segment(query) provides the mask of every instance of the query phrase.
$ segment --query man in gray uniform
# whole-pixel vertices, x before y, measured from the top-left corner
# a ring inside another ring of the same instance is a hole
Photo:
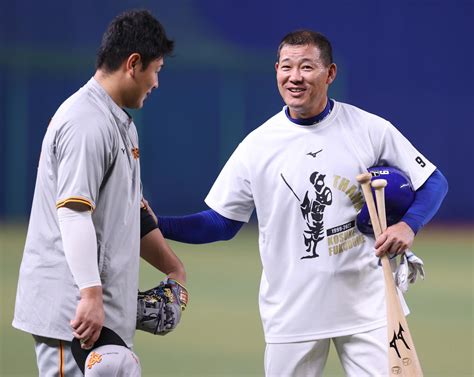
[[[71,339],[78,338],[85,349],[92,347],[104,325],[114,330],[131,348],[136,324],[139,259],[140,251],[140,207],[142,202],[137,128],[123,108],[141,108],[145,99],[158,85],[158,73],[163,66],[164,58],[173,51],[173,41],[169,40],[161,24],[148,11],[129,11],[115,18],[105,32],[98,55],[95,76],[62,104],[52,119],[43,141],[26,243],[20,270],[13,326],[31,334],[35,337],[37,361],[40,376],[82,376],[70,352]],[[173,278],[183,281],[185,277],[181,262],[163,241],[160,232],[155,250],[147,244],[144,258],[165,273],[180,271]]]

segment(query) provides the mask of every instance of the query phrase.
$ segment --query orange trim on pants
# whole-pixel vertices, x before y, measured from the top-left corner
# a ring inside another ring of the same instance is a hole
[[[60,352],[59,359],[59,377],[63,377],[65,376],[64,371],[64,352],[63,343],[60,339],[59,344],[59,354]]]

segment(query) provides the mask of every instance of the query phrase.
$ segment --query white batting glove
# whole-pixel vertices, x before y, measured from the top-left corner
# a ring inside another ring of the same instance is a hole
[[[424,267],[423,261],[418,257],[411,251],[407,250],[401,257],[399,266],[395,269],[395,280],[396,284],[400,290],[404,293],[408,291],[409,285],[415,283],[419,274],[422,280],[425,276]]]
[[[417,257],[412,251],[408,250],[405,253],[408,262],[409,272],[408,279],[409,283],[414,284],[416,281],[418,273],[423,281],[425,277],[424,264],[420,257]]]

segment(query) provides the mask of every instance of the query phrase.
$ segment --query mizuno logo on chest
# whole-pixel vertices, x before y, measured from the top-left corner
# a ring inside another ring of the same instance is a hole
[[[317,154],[323,151],[323,149],[320,150],[316,152],[310,152],[306,154],[309,155],[313,157],[314,159],[317,155]]]

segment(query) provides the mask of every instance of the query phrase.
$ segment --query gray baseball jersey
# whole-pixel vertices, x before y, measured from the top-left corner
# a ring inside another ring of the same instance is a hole
[[[131,346],[135,328],[139,261],[141,189],[137,131],[132,120],[110,97],[93,77],[89,82],[61,105],[51,121],[43,141],[26,243],[20,271],[13,324],[16,328],[37,335],[70,341],[73,337],[70,322],[75,316],[75,312],[80,295],[65,258],[58,221],[57,208],[69,202],[80,202],[90,206],[98,244],[98,266],[103,288],[105,316],[105,326],[112,328]]]

